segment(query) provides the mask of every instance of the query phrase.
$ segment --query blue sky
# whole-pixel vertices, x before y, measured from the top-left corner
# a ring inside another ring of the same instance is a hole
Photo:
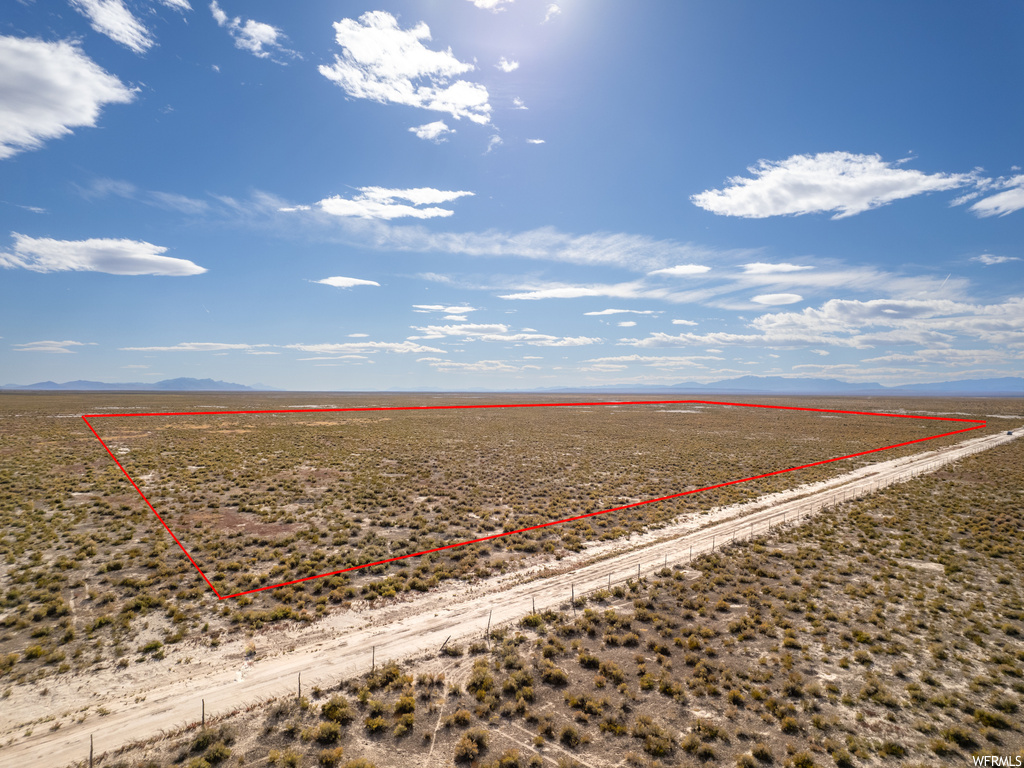
[[[186,376],[296,389],[507,388],[707,382],[749,374],[901,383],[1017,375],[1024,369],[1024,74],[1019,57],[1024,5],[1001,2],[728,3],[495,0],[345,2],[240,0],[21,0],[4,4],[0,29],[0,384],[52,380],[149,381]]]

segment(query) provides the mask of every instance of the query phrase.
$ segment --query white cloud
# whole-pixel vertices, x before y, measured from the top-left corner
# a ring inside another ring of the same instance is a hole
[[[462,324],[442,326],[436,325],[419,327],[413,325],[413,329],[424,335],[410,336],[410,340],[449,338],[454,337],[477,341],[520,344],[557,347],[582,346],[600,343],[603,339],[591,337],[561,337],[540,333],[531,328],[525,328],[518,332],[512,332],[505,324]]]
[[[774,294],[763,294],[755,296],[751,299],[752,302],[763,305],[783,305],[795,303],[802,301],[803,297],[799,294],[787,293],[778,293]]]
[[[686,276],[704,274],[710,271],[712,267],[694,264],[684,264],[656,270],[649,273],[651,275]]]
[[[476,307],[465,306],[433,305],[413,305],[413,311],[419,313],[431,313],[454,314],[463,315],[471,312],[478,311]]]
[[[503,141],[499,135],[496,134],[491,136],[488,140],[487,146],[484,154],[489,154],[494,148],[503,144]]]
[[[15,351],[26,352],[61,353],[59,354],[72,353],[75,352],[67,347],[82,346],[95,345],[95,343],[90,343],[67,340],[62,341],[48,340],[16,344],[12,345]]]
[[[414,133],[418,138],[431,141],[435,143],[441,143],[447,140],[447,135],[456,132],[449,128],[443,120],[436,121],[407,129]]]
[[[162,4],[170,8],[183,12],[192,10],[191,6],[187,0],[159,0]]]
[[[1024,298],[1012,298],[1000,304],[978,305],[944,299],[878,299],[865,301],[832,299],[817,308],[807,308],[799,312],[768,313],[755,318],[749,323],[750,333],[715,332],[704,334],[684,333],[674,336],[663,333],[654,333],[643,339],[623,339],[620,344],[641,347],[677,347],[697,345],[771,347],[813,346],[817,348],[840,347],[863,349],[878,347],[908,346],[936,350],[953,347],[953,343],[989,345],[1003,349],[1024,350]]]
[[[745,274],[750,275],[762,275],[769,274],[788,273],[814,269],[814,266],[796,265],[788,263],[772,263],[754,262],[742,265]]]
[[[529,144],[539,145],[547,142],[543,139],[528,139],[525,141]]]
[[[495,13],[506,10],[503,6],[510,4],[515,0],[468,0],[471,2],[478,8],[491,11]]]
[[[987,266],[1015,261],[1019,261],[1020,257],[998,256],[987,254],[983,254],[976,257],[972,257],[970,261],[977,261]]]
[[[501,324],[462,324],[458,325],[448,325],[413,326],[413,329],[424,335],[409,338],[418,339],[434,339],[454,336],[459,337],[491,336],[508,334],[509,330],[508,326]]]
[[[821,356],[829,356],[830,352],[826,350],[818,349],[809,350],[814,354]]]
[[[705,367],[702,361],[716,361],[722,358],[706,356],[684,356],[646,355],[633,354],[629,355],[595,358],[584,361],[586,362],[607,366],[616,365],[624,369],[627,363],[641,364],[653,367],[668,369],[697,367],[701,369]]]
[[[350,277],[334,276],[319,280],[314,282],[340,288],[347,288],[360,285],[381,286],[378,282]]]
[[[90,271],[121,275],[152,275],[181,276],[201,274],[208,271],[189,260],[162,256],[169,248],[142,241],[122,239],[91,239],[80,241],[66,241],[47,238],[33,238],[13,232],[14,246],[10,252],[0,251],[0,267],[26,269],[39,272],[74,271]]]
[[[462,191],[447,191],[430,188],[396,189],[388,189],[377,187],[363,187],[358,190],[361,194],[353,198],[344,198],[336,196],[319,201],[316,205],[324,212],[333,216],[388,220],[396,218],[407,217],[424,219],[451,216],[455,211],[437,207],[415,207],[436,203],[448,202],[466,196],[473,196],[474,192]],[[310,205],[278,208],[283,212],[309,211]],[[395,202],[398,200],[406,200],[413,205]]]
[[[149,352],[153,351],[166,352],[207,352],[214,353],[234,351],[250,352],[250,351],[271,346],[266,344],[248,345],[250,344],[204,342],[185,342],[170,346],[123,347],[119,351],[134,351]]]
[[[547,287],[510,294],[501,295],[500,298],[510,300],[536,300],[558,298],[606,297],[619,298],[638,298],[648,295],[637,282],[615,284],[598,284],[580,285],[554,284]]]
[[[351,333],[346,335],[349,338],[367,338],[369,335],[365,333]]]
[[[699,324],[693,321],[679,319],[674,319],[670,322],[674,325],[697,326]]]
[[[601,232],[583,235],[564,233],[550,226],[516,233],[507,233],[492,230],[478,233],[434,232],[418,227],[381,227],[371,233],[374,246],[392,250],[416,252],[439,252],[482,257],[517,257],[548,260],[578,264],[615,266],[638,271],[657,269],[682,260],[743,255],[750,252],[716,252],[700,246],[668,240],[657,240],[641,235]]]
[[[633,327],[638,324],[634,321],[620,321],[617,325],[620,327]]]
[[[312,344],[298,344],[286,345],[287,348],[323,355],[338,355],[368,353],[383,351],[402,354],[411,353],[446,353],[446,350],[417,344],[407,340],[402,342],[381,342],[377,341]]]
[[[972,205],[969,210],[981,217],[1003,216],[1024,208],[1024,175],[1019,175],[1004,181],[1000,180],[996,185],[1008,188],[1003,191],[980,200]]]
[[[40,148],[46,140],[69,135],[72,127],[95,126],[103,105],[132,102],[136,94],[85,55],[76,44],[64,41],[55,42],[0,36],[0,159],[10,157],[18,152]]]
[[[90,20],[91,27],[96,31],[140,54],[152,47],[154,41],[149,31],[128,9],[121,0],[69,0],[71,6],[80,13]]]
[[[834,219],[845,218],[905,198],[929,192],[958,188],[973,182],[972,174],[928,174],[899,167],[900,163],[883,162],[879,155],[867,155],[842,152],[832,152],[813,155],[796,155],[779,162],[762,160],[748,169],[754,178],[732,177],[724,189],[706,191],[690,197],[694,204],[716,214],[752,218],[836,211]]]
[[[509,73],[519,68],[519,62],[514,60],[509,60],[502,56],[499,60],[495,67],[506,73]]]
[[[282,46],[280,41],[288,38],[281,30],[265,23],[249,19],[243,21],[241,17],[230,18],[219,6],[217,2],[213,0],[210,6],[213,17],[219,26],[227,29],[234,41],[236,48],[248,51],[259,58],[270,58],[273,53],[285,54],[289,57],[297,57],[298,53]]]
[[[550,3],[546,8],[545,16],[542,23],[546,23],[562,13],[561,8],[556,3]]]
[[[480,124],[489,124],[491,109],[487,89],[482,85],[459,79],[451,82],[453,77],[475,69],[474,65],[458,61],[451,50],[435,51],[425,47],[421,41],[431,39],[429,27],[423,22],[408,30],[401,30],[394,16],[384,11],[373,11],[362,14],[358,22],[347,18],[334,24],[337,42],[342,48],[342,55],[335,55],[334,66],[320,65],[319,72],[342,88],[350,97],[367,99],[381,103],[393,103],[447,113],[456,119],[466,118]]]
[[[513,108],[519,110],[528,110],[528,108],[525,104],[522,99],[518,97],[513,97]]]
[[[601,316],[619,314],[656,315],[660,314],[664,311],[660,310],[641,310],[619,309],[607,309],[599,311],[593,311],[584,313],[585,316]]]
[[[480,372],[515,373],[527,370],[539,370],[539,366],[531,365],[518,365],[510,362],[497,360],[483,360],[469,363],[448,361],[440,358],[427,357],[419,358],[416,362],[425,362],[429,365],[441,371]]]

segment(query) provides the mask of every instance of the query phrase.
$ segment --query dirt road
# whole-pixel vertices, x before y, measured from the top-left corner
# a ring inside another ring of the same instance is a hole
[[[764,532],[771,526],[797,522],[837,502],[858,497],[1016,438],[1003,433],[969,440],[947,448],[871,465],[833,479],[702,514],[631,540],[595,545],[576,555],[511,574],[483,580],[471,586],[459,584],[405,602],[372,610],[337,613],[311,626],[284,631],[271,628],[256,637],[258,658],[251,663],[243,657],[243,637],[215,649],[195,646],[195,658],[181,658],[158,665],[134,665],[123,671],[87,676],[70,676],[17,687],[0,705],[0,763],[27,768],[87,764],[90,734],[94,736],[97,755],[130,742],[148,739],[198,721],[203,700],[207,718],[237,710],[266,699],[296,693],[300,672],[304,690],[365,672],[373,660],[404,659],[437,651],[443,643],[483,637],[487,627],[514,621],[535,609],[568,607],[573,593],[577,596],[676,564],[686,564],[691,557]],[[50,730],[53,722],[61,722],[60,730]]]

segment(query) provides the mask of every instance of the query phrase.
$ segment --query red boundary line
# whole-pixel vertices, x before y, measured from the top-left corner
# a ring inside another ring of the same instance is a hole
[[[592,517],[599,515],[677,498],[719,488],[834,462],[984,428],[988,423],[981,420],[812,408],[789,406],[695,400],[652,400],[648,401],[627,401],[548,403],[490,404],[293,409],[246,411],[214,411],[159,413],[86,414],[81,417],[90,430],[217,597],[224,600],[410,558]],[[221,595],[94,428],[88,419],[157,416],[271,414],[298,414],[303,413],[517,408],[630,405],[665,405],[669,404],[699,404],[843,414],[960,422],[978,425],[953,431],[758,475],[646,500],[515,530],[500,533],[419,552],[363,564],[303,578],[226,595]]]

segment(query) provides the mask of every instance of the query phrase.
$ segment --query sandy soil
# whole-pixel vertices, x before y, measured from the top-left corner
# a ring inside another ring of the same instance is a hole
[[[150,739],[198,721],[203,700],[208,718],[237,711],[255,703],[296,692],[300,673],[303,690],[366,672],[372,663],[434,654],[445,643],[483,637],[487,627],[515,621],[531,611],[555,607],[568,608],[573,593],[577,596],[674,564],[686,564],[692,556],[765,531],[770,526],[791,523],[831,505],[938,468],[956,459],[1016,439],[1004,433],[970,440],[954,446],[869,466],[833,479],[697,515],[639,537],[595,545],[562,560],[539,560],[531,567],[470,584],[460,583],[400,602],[334,613],[311,626],[267,628],[255,635],[256,658],[247,658],[243,647],[253,639],[240,633],[214,649],[196,641],[162,662],[131,665],[122,671],[111,667],[85,675],[64,675],[17,687],[0,704],[0,737],[4,764],[28,767],[79,764],[89,756],[89,735],[93,735],[97,756],[128,743]]]

